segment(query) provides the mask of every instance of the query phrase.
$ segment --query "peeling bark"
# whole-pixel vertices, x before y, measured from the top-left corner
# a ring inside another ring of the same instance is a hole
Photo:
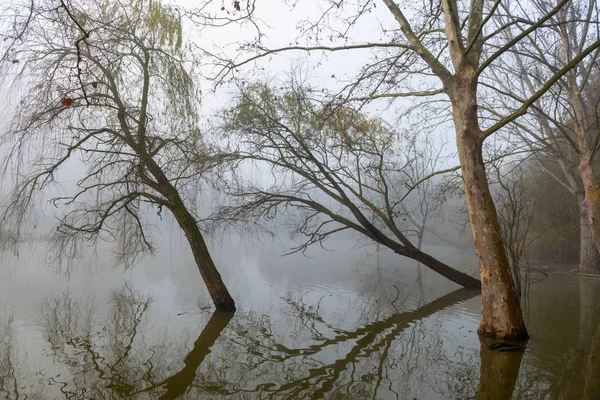
[[[457,138],[457,144],[470,220],[480,267],[482,291],[482,316],[478,334],[514,340],[528,339],[528,335],[524,322],[518,296],[511,273],[502,238],[496,210],[490,192],[484,164],[482,150],[483,138],[478,123],[476,99],[476,83],[474,71],[466,70],[456,74],[453,86],[449,92],[452,103],[452,109]]]

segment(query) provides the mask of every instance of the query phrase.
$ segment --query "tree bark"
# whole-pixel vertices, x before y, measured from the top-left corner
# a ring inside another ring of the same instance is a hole
[[[508,339],[517,340],[527,339],[528,335],[524,322],[518,296],[505,252],[496,210],[490,192],[486,174],[482,151],[483,138],[478,122],[476,99],[476,83],[475,74],[467,71],[455,75],[453,87],[449,90],[456,133],[458,150],[471,227],[474,237],[476,251],[480,266],[482,293],[482,316],[478,334]]]
[[[197,265],[206,286],[215,306],[218,311],[227,311],[231,312],[236,310],[235,302],[229,293],[211,257],[205,242],[197,225],[195,218],[182,206],[172,206],[171,209],[177,220],[180,226],[184,231],[193,253]]]
[[[590,222],[591,218],[588,212],[589,204],[585,202],[585,194],[582,193],[579,197],[580,217],[580,243],[579,266],[579,271],[586,273],[600,273],[600,253],[599,253],[593,238]]]
[[[576,140],[580,153],[580,159],[578,170],[583,186],[584,192],[584,198],[581,204],[582,211],[587,214],[592,237],[599,253],[600,251],[600,192],[599,183],[596,179],[593,166],[594,162],[594,154],[595,140],[597,132],[591,132],[589,131],[598,126],[593,122],[595,119],[590,107],[587,107],[584,100],[582,90],[578,84],[576,71],[571,71],[566,75],[569,92],[570,102],[573,108],[574,121],[573,121]],[[600,271],[600,267],[596,264],[595,266],[589,265],[584,266],[592,273]],[[569,49],[567,38],[563,33],[563,48]]]
[[[581,231],[580,235],[581,239],[580,250],[580,271],[588,273],[600,273],[600,256],[597,255],[600,253],[600,211],[599,202],[600,190],[594,178],[593,168],[590,161],[582,158],[579,168],[579,172],[583,183],[584,191],[584,195],[580,205],[580,213],[585,215],[586,220],[580,219]],[[595,253],[588,247],[593,243],[596,248]],[[582,257],[584,255],[587,257],[584,264]],[[594,253],[596,257],[592,258]]]
[[[190,245],[195,261],[214,304],[218,311],[232,312],[236,310],[235,302],[230,295],[211,257],[196,220],[186,207],[177,190],[171,183],[157,163],[150,156],[146,155],[143,159],[144,163],[157,182],[156,186],[156,190],[162,193],[168,200],[166,205],[175,217],[179,225],[183,230]]]

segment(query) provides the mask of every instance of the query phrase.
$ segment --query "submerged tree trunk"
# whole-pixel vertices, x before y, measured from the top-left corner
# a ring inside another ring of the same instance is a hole
[[[579,266],[579,271],[586,273],[600,273],[600,253],[599,253],[593,238],[590,222],[590,217],[588,214],[587,209],[589,205],[585,203],[585,194],[581,194],[579,197],[580,217],[580,243]]]
[[[453,116],[456,131],[457,143],[463,181],[477,256],[479,260],[482,290],[482,316],[478,334],[516,340],[528,338],[516,289],[513,281],[502,238],[496,210],[489,189],[482,152],[483,137],[478,122],[476,100],[476,85],[474,79],[463,81],[456,79],[451,95]]]
[[[196,220],[183,206],[178,207],[174,206],[171,208],[180,226],[184,231],[193,253],[196,263],[215,306],[218,311],[236,311],[235,303],[228,291],[214,263],[199,229]]]
[[[585,160],[583,156],[579,169],[584,189],[584,195],[580,205],[580,213],[585,215],[586,220],[580,220],[581,225],[580,268],[580,272],[600,274],[600,256],[598,255],[600,251],[600,209],[599,205],[600,199],[600,190],[594,178],[593,168],[590,161]],[[592,244],[595,246],[595,252],[589,248]],[[581,257],[585,255],[585,263]]]

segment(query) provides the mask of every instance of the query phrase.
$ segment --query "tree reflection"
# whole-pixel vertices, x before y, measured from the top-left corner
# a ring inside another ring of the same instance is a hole
[[[369,296],[344,304],[344,320],[339,320],[339,312],[332,312],[332,302],[309,293],[301,296],[290,294],[267,315],[252,312],[206,316],[198,329],[179,325],[157,320],[150,297],[142,295],[126,285],[112,292],[104,303],[66,293],[44,301],[39,308],[43,329],[42,343],[30,342],[32,334],[22,337],[23,321],[0,313],[0,399],[45,399],[174,398],[247,399],[329,398],[376,399],[392,398],[515,399],[543,398],[548,399],[600,399],[600,292],[596,283],[581,280],[578,314],[570,320],[579,324],[561,324],[565,319],[554,318],[556,336],[534,337],[526,353],[506,353],[489,350],[486,339],[474,346],[477,319],[463,313],[463,302],[478,293],[462,289],[411,310],[419,293],[406,297],[408,291],[392,292],[399,313],[386,301],[390,298]],[[553,352],[548,346],[558,346],[560,336],[573,339]]]
[[[523,351],[505,352],[491,350],[488,346],[495,341],[481,337],[480,362],[480,384],[477,398],[480,400],[499,400],[510,399],[515,389],[523,355]]]
[[[578,336],[578,347],[583,353],[583,359],[582,374],[584,383],[583,388],[583,399],[600,399],[600,296],[599,285],[597,281],[587,279],[582,277],[580,280],[580,332]]]
[[[584,353],[573,366],[579,373],[579,382],[566,378],[571,383],[562,387],[531,359],[521,365],[533,353],[505,353],[490,350],[484,338],[477,349],[470,342],[476,333],[464,334],[456,324],[466,323],[460,307],[453,307],[478,294],[465,289],[450,293],[413,310],[380,317],[383,312],[364,303],[365,310],[354,310],[362,319],[366,312],[373,312],[377,319],[353,329],[344,329],[328,321],[318,299],[285,298],[281,310],[270,315],[247,313],[230,314],[216,313],[208,319],[199,334],[190,329],[177,329],[181,336],[166,333],[165,324],[152,323],[151,298],[141,295],[126,285],[112,293],[106,305],[78,299],[69,293],[45,301],[40,308],[49,355],[54,365],[43,372],[35,372],[18,349],[11,321],[1,326],[0,355],[0,398],[66,398],[70,399],[143,398],[173,399],[178,398],[233,398],[302,399],[333,398],[371,399],[382,398],[458,398],[463,399],[564,398],[579,392],[578,398],[598,399],[598,360],[600,356],[600,327],[595,325]],[[467,328],[476,329],[476,319]],[[444,310],[444,314],[429,318]],[[156,334],[164,328],[166,334]],[[98,321],[106,321],[99,328]]]
[[[577,398],[586,399],[600,399],[600,347],[598,343],[600,339],[600,299],[599,282],[581,276],[578,283],[579,289],[579,318],[575,333],[576,342],[564,356],[563,360],[551,369],[551,373],[555,376],[555,382],[550,388],[548,398],[557,400]],[[563,335],[569,333],[564,326],[557,326],[555,330]]]
[[[211,317],[194,344],[193,348],[184,359],[184,367],[178,372],[150,388],[145,388],[144,392],[157,387],[162,387],[167,390],[158,398],[164,400],[175,399],[183,395],[195,379],[197,371],[199,367],[210,352],[212,347],[230,321],[234,314],[232,313],[215,312]]]
[[[163,399],[211,397],[254,398],[334,398],[338,397],[369,398],[387,397],[390,393],[402,394],[403,387],[398,382],[409,382],[411,387],[427,387],[432,379],[438,379],[450,362],[431,359],[431,354],[444,354],[444,347],[434,331],[441,327],[432,319],[424,324],[432,314],[472,297],[478,293],[464,289],[446,295],[415,310],[395,314],[352,330],[343,330],[327,323],[319,314],[318,308],[287,299],[287,312],[279,322],[288,326],[296,321],[294,337],[268,316],[251,313],[236,315],[217,313],[210,318],[186,355],[178,356],[185,345],[165,337],[162,344],[148,345],[144,334],[150,329],[147,314],[152,299],[138,295],[128,285],[112,293],[109,305],[110,314],[105,327],[99,330],[94,324],[96,309],[91,302],[77,301],[68,293],[45,302],[40,308],[46,334],[57,373],[47,380],[51,386],[57,387],[65,398],[159,398]]]
[[[598,385],[600,373],[600,347],[596,344],[600,339],[600,299],[599,282],[585,278],[562,278],[559,280],[549,281],[536,287],[535,299],[544,299],[544,302],[534,301],[532,313],[538,320],[531,324],[544,329],[531,343],[532,351],[526,353],[513,398],[540,398],[554,400],[585,399],[600,399],[600,389]]]
[[[68,370],[71,381],[63,381],[62,373],[50,379],[50,384],[58,386],[65,398],[102,398],[118,396],[125,396],[134,391],[137,386],[147,384],[152,377],[152,364],[149,358],[144,357],[144,351],[134,352],[134,344],[136,340],[141,341],[141,334],[146,328],[143,324],[143,318],[152,299],[141,297],[126,284],[121,289],[113,291],[109,303],[110,317],[106,326],[99,331],[94,330],[93,320],[95,309],[90,301],[84,302],[75,300],[71,294],[67,293],[44,302],[40,308],[40,314],[44,322],[45,338],[51,346],[51,351],[55,364]]]
[[[591,341],[590,351],[585,361],[585,365],[583,374],[584,376],[584,380],[583,399],[600,399],[600,324],[599,324]]]
[[[304,347],[291,347],[277,340],[269,319],[257,318],[251,314],[235,319],[228,337],[229,345],[220,347],[216,352],[217,362],[203,365],[193,386],[200,391],[219,385],[217,393],[225,397],[243,398],[252,394],[251,398],[371,398],[404,396],[402,382],[408,383],[404,389],[431,386],[432,379],[438,379],[450,362],[443,363],[439,360],[429,363],[431,353],[444,354],[443,344],[433,330],[434,326],[430,324],[423,330],[420,325],[426,318],[443,309],[475,296],[476,292],[463,289],[444,296],[415,310],[396,314],[351,331],[336,329],[326,324],[318,314],[304,312],[305,308],[297,306],[293,308],[312,334],[312,343]]]
[[[234,314],[216,313],[211,317],[194,344],[192,349],[183,359],[183,368],[177,373],[171,373],[173,358],[177,359],[178,349],[186,347],[182,344],[176,345],[167,337],[157,345],[149,346],[146,342],[145,333],[151,330],[147,314],[152,298],[141,296],[126,284],[121,289],[113,291],[109,303],[110,315],[105,326],[99,330],[95,329],[93,322],[96,310],[92,303],[75,300],[69,292],[44,302],[39,309],[44,323],[45,338],[51,347],[51,352],[57,372],[66,367],[68,374],[58,373],[48,379],[50,386],[58,386],[64,398],[73,399],[135,398],[142,397],[173,399],[182,396],[194,380],[198,368]]]
[[[37,384],[21,359],[15,341],[16,336],[13,327],[14,316],[4,316],[0,314],[0,398],[15,399],[23,398],[32,399],[41,399],[45,398],[41,394],[43,390],[43,385]]]

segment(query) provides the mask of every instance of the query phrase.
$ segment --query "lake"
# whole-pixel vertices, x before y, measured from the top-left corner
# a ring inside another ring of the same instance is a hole
[[[306,255],[279,256],[286,250],[279,245],[248,242],[231,237],[211,245],[214,258],[239,308],[235,314],[214,313],[196,265],[180,237],[165,238],[159,252],[128,271],[113,267],[108,249],[87,250],[68,275],[44,264],[44,243],[23,244],[18,257],[5,251],[0,270],[0,399],[157,399],[509,399],[600,399],[600,280],[566,274],[532,274],[528,297],[522,300],[531,337],[524,351],[500,352],[487,349],[491,342],[477,337],[481,297],[421,268],[414,262],[350,239],[332,242],[332,251],[312,250]],[[445,261],[473,274],[477,268],[471,251],[432,245],[428,250]]]

